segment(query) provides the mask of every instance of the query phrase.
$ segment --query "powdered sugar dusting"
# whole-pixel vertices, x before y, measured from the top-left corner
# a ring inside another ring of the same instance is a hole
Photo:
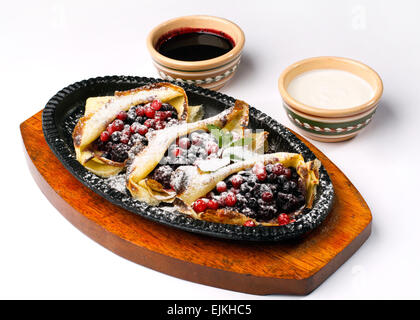
[[[112,189],[114,189],[124,194],[127,194],[126,183],[126,178],[125,174],[120,174],[118,175],[112,176],[106,179],[105,180],[104,182],[109,185]]]

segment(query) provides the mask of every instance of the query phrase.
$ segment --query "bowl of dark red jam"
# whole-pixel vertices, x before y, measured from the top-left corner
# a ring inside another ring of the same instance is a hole
[[[207,88],[217,90],[224,86],[233,76],[238,68],[245,41],[245,37],[241,28],[231,21],[218,17],[199,15],[180,17],[164,22],[153,29],[149,34],[147,40],[147,45],[154,64],[161,78],[168,80],[174,80]]]

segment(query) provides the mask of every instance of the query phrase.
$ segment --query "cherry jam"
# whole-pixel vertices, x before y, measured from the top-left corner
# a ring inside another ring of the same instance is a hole
[[[232,38],[226,34],[220,31],[210,29],[190,28],[184,28],[172,31],[162,36],[159,40],[156,47],[157,51],[168,58],[185,61],[199,61],[206,60],[218,57],[232,50],[235,44]]]

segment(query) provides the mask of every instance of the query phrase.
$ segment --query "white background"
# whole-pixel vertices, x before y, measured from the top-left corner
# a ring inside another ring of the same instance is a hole
[[[0,231],[0,298],[63,298],[192,299],[382,299],[419,298],[420,271],[419,148],[419,120],[420,26],[418,1],[221,1],[74,1],[3,1],[0,13],[0,61],[2,112],[1,130]],[[264,111],[287,126],[291,125],[282,108],[276,82],[282,70],[295,61],[312,56],[335,55],[357,59],[373,67],[382,77],[385,89],[382,102],[372,122],[365,131],[351,141],[333,144],[313,142],[343,170],[365,198],[373,213],[373,232],[365,244],[315,291],[306,297],[276,296],[263,297],[243,294],[200,285],[171,277],[142,267],[117,256],[88,238],[66,221],[41,193],[27,169],[18,125],[43,108],[48,99],[63,87],[80,80],[101,75],[124,75],[157,76],[145,47],[145,38],[151,28],[167,19],[188,14],[206,14],[220,16],[233,20],[243,28],[246,38],[243,60],[235,77],[221,92],[242,99]]]

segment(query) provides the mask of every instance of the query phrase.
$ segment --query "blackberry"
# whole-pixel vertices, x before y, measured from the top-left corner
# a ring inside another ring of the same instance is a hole
[[[252,218],[257,218],[257,216],[254,210],[250,209],[251,208],[247,207],[243,209],[242,212],[245,216]]]
[[[267,181],[271,182],[275,182],[277,180],[277,176],[273,173],[269,173],[271,174],[268,174],[267,179]]]
[[[257,213],[258,217],[259,220],[266,221],[273,219],[277,214],[277,208],[273,205],[264,205],[259,208]]]
[[[247,180],[247,182],[250,187],[254,187],[256,184],[258,179],[257,178],[255,175],[251,175]]]
[[[248,177],[252,175],[252,172],[249,170],[243,170],[237,173],[240,175],[246,177]]]
[[[134,133],[130,138],[130,140],[129,144],[132,146],[136,144],[140,144],[147,145],[148,143],[148,139],[138,133]]]
[[[142,124],[149,118],[142,116],[137,116],[135,120],[137,122],[141,124]]]
[[[240,187],[240,192],[245,195],[246,194],[250,192],[251,190],[250,186],[246,183],[243,183]]]
[[[136,109],[136,107],[132,107],[132,109],[131,107],[127,113],[127,116],[126,123],[130,124],[134,123],[136,118],[137,118]]]
[[[167,103],[162,103],[162,105],[160,109],[162,111],[175,111],[176,113],[176,109],[171,105]]]
[[[157,181],[163,185],[163,187],[168,189],[172,187],[170,186],[171,176],[174,170],[168,165],[162,165],[157,168],[153,171],[152,178]]]
[[[252,198],[248,198],[248,207],[253,208],[251,209],[256,209],[258,206],[258,202],[256,198],[250,197]]]
[[[278,176],[276,181],[279,185],[283,185],[286,181],[287,183],[287,179],[285,175],[281,175],[279,176]]]
[[[286,193],[288,193],[290,190],[290,183],[291,182],[287,181],[283,184],[282,189],[282,191]]]
[[[237,194],[236,196],[237,200],[236,205],[237,206],[240,208],[242,208],[246,207],[248,202],[246,198],[242,195],[241,194]]]
[[[111,160],[117,162],[124,162],[128,157],[128,152],[130,149],[130,147],[129,146],[125,144],[120,143],[118,144],[114,144],[110,153],[111,157]]]
[[[115,143],[118,143],[120,140],[121,136],[121,132],[120,131],[116,131],[112,133],[111,136],[111,141]]]

